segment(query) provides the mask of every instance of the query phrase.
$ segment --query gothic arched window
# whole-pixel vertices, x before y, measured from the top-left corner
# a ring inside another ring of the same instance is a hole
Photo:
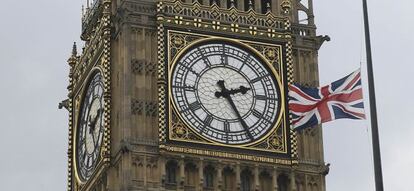
[[[271,11],[271,0],[261,0],[261,6],[262,10],[261,10],[263,14],[267,13],[268,9],[270,8]]]
[[[204,178],[203,176],[204,180],[204,187],[207,188],[213,188],[214,186],[214,173],[215,171],[213,167],[212,166],[208,166],[204,168]]]
[[[245,11],[249,10],[250,6],[253,8],[254,11],[254,0],[244,0],[244,5]]]
[[[223,184],[224,190],[229,191],[234,190],[236,187],[236,178],[235,174],[231,168],[229,167],[225,167],[227,168],[224,168],[222,173],[223,175]]]
[[[272,190],[272,178],[270,174],[268,172],[264,171],[261,173],[260,173],[259,177],[260,187],[262,191]]]
[[[188,186],[195,186],[197,182],[198,179],[196,178],[198,177],[197,168],[195,164],[191,163],[187,163],[185,167],[185,185]]]
[[[169,161],[166,165],[166,182],[171,184],[175,184],[177,181],[176,174],[177,176],[177,163],[174,161]]]
[[[287,176],[283,174],[279,175],[279,176],[277,180],[278,187],[278,191],[288,191],[288,182],[289,180]]]
[[[241,181],[241,191],[251,191],[252,189],[251,190],[252,184],[252,176],[251,172],[247,169],[246,169],[242,171],[240,175]]]

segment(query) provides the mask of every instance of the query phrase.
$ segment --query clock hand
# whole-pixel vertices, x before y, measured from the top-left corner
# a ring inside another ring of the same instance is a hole
[[[91,126],[90,131],[90,132],[92,135],[92,137],[95,149],[98,145],[99,137],[95,137],[95,133],[96,129],[99,129],[97,128],[96,127],[97,121],[100,117],[102,113],[102,111],[101,113],[102,109],[98,109],[97,114],[94,119],[93,122],[93,129]],[[97,138],[96,140],[94,139]]]
[[[215,95],[218,99],[219,98],[223,96],[224,98],[224,94],[234,95],[238,93],[242,93],[243,95],[247,93],[247,91],[251,90],[251,88],[247,88],[243,86],[240,86],[239,89],[232,89],[228,90],[226,89],[227,92],[216,92]]]
[[[93,145],[94,145],[94,151],[96,146],[94,133],[91,133]]]
[[[232,108],[236,114],[237,117],[247,134],[250,139],[253,140],[253,136],[249,130],[248,131],[249,127],[248,126],[242,118],[234,102],[231,97],[230,91],[225,88],[224,80],[221,80],[217,82],[218,86],[220,87],[222,91],[221,92],[216,92],[216,98],[217,97],[219,98],[219,96],[217,96],[217,94],[220,93],[220,96],[222,96],[227,99],[230,104]]]
[[[93,121],[91,120],[88,121],[90,122],[89,127],[90,127],[89,131],[90,135],[95,129],[97,121],[100,115],[101,115],[101,111],[103,110],[99,109],[98,108],[97,114],[94,118]],[[90,117],[89,119],[91,119]]]

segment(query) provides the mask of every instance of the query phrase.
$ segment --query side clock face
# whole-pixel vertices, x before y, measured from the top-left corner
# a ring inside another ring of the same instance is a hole
[[[275,73],[270,67],[249,49],[240,45],[219,41],[197,45],[184,53],[172,67],[170,84],[171,98],[175,109],[182,121],[196,133],[207,139],[220,144],[237,145],[254,143],[267,135],[275,126],[280,114],[280,86]]]
[[[85,96],[81,105],[81,112],[79,118],[78,126],[76,134],[76,159],[78,174],[80,176],[81,180],[85,181],[89,179],[93,173],[99,160],[104,130],[103,127],[103,86],[102,77],[100,73],[96,73],[93,77],[86,90]]]

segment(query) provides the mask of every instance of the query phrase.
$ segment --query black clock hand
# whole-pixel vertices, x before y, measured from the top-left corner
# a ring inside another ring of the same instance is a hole
[[[95,142],[95,138],[94,133],[91,133],[93,143],[94,147],[94,151],[96,146]]]
[[[253,140],[253,137],[250,131],[248,126],[242,118],[234,102],[231,97],[230,91],[225,88],[224,82],[225,81],[221,80],[217,82],[222,91],[220,92],[216,92],[216,96],[219,98],[217,95],[217,93],[221,93],[221,97],[222,96],[227,99],[238,118],[244,129],[251,140]]]
[[[227,94],[232,95],[234,95],[238,93],[242,93],[243,95],[247,93],[247,91],[251,90],[251,88],[247,88],[243,86],[240,86],[239,89],[232,89],[228,90],[226,89]],[[223,92],[216,92],[215,95],[218,99],[219,98],[223,96],[224,98],[224,95],[222,95],[226,92],[221,91]]]
[[[91,134],[95,129],[97,121],[101,114],[102,109],[98,109],[97,114],[94,118],[92,122],[90,119],[92,118],[89,118],[89,126],[90,128],[89,133]]]
[[[95,125],[96,121],[96,117],[97,118],[96,116],[92,121],[92,117],[89,117],[89,121],[88,119],[89,123],[88,122],[89,130],[89,134],[94,134],[92,133],[94,130]]]
[[[98,113],[94,119],[93,125],[93,129],[91,133],[92,134],[94,146],[96,147],[98,146],[98,142],[99,136],[98,139],[95,140],[95,133],[97,120],[99,119],[102,113],[102,109],[98,109],[97,113]],[[96,144],[95,142],[96,140]]]

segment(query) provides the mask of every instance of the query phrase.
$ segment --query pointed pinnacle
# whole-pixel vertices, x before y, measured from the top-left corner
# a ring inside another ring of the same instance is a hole
[[[72,50],[72,55],[73,57],[77,57],[77,47],[76,42],[74,42]]]
[[[235,3],[234,0],[230,0],[230,7],[235,7]]]
[[[267,12],[271,12],[271,4],[269,2],[266,4]]]

